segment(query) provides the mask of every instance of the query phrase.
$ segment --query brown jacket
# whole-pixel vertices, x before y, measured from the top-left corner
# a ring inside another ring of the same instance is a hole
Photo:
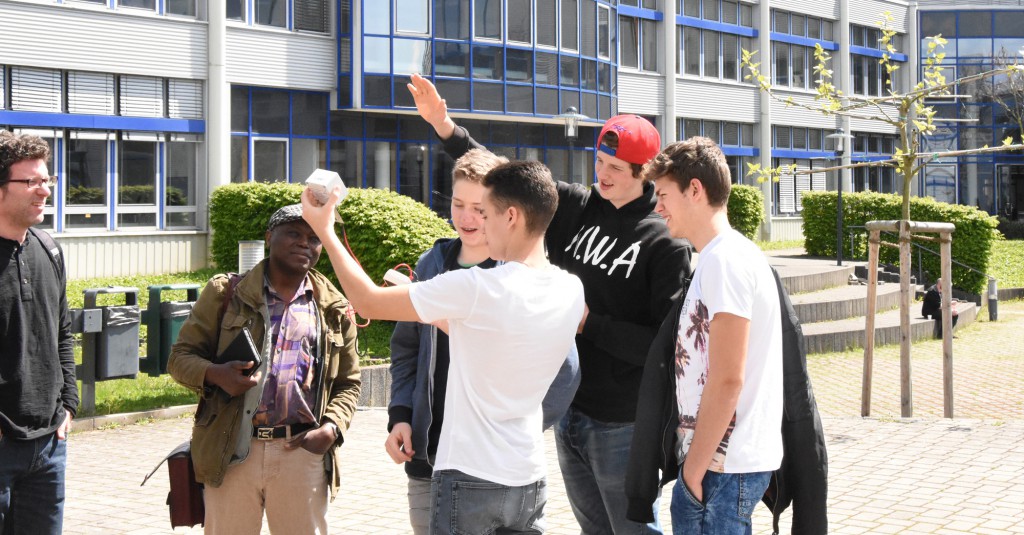
[[[271,349],[268,333],[270,319],[263,292],[266,259],[239,280],[219,326],[218,320],[229,278],[222,274],[212,278],[197,300],[190,316],[184,324],[170,354],[168,371],[176,381],[201,395],[193,429],[191,448],[197,481],[215,487],[221,484],[229,464],[243,461],[248,456],[252,425],[251,416],[255,411],[262,395]],[[349,428],[359,396],[361,386],[356,345],[356,326],[344,315],[350,304],[326,277],[312,269],[309,274],[320,325],[315,382],[318,386],[315,412],[321,424],[330,419],[344,432]],[[226,348],[244,326],[248,327],[257,346],[262,348],[263,358],[259,384],[244,394],[232,398],[219,388],[204,387],[205,373],[213,358]],[[340,480],[338,451],[342,438],[325,454],[325,466],[331,487],[331,499],[336,496]]]

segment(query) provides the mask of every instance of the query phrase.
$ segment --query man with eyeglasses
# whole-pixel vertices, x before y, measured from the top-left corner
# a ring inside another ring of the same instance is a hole
[[[54,184],[46,165],[50,152],[46,142],[35,136],[14,134],[0,130],[0,534],[56,534],[61,533],[65,492],[66,441],[78,404],[70,320],[66,295],[66,280],[59,248],[50,236],[31,227],[42,222],[45,204]]]

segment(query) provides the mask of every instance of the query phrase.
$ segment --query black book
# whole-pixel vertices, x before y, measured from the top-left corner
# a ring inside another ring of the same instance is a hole
[[[255,372],[260,366],[262,362],[260,351],[256,348],[248,328],[243,327],[239,333],[224,351],[215,359],[215,363],[220,364],[231,361],[253,362],[253,367],[242,371],[244,375],[248,376]]]

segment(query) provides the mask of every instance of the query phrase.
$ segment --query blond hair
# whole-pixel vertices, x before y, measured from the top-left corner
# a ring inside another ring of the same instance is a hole
[[[483,149],[471,149],[455,161],[452,173],[453,183],[463,180],[478,184],[482,183],[485,176],[493,169],[501,165],[510,162],[505,156],[500,156]]]

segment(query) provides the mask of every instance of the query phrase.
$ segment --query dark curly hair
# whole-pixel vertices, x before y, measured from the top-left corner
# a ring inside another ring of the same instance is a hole
[[[16,163],[27,160],[48,159],[50,155],[49,145],[41,138],[33,135],[17,135],[5,130],[0,130],[0,186],[6,185],[10,177],[10,168]]]

